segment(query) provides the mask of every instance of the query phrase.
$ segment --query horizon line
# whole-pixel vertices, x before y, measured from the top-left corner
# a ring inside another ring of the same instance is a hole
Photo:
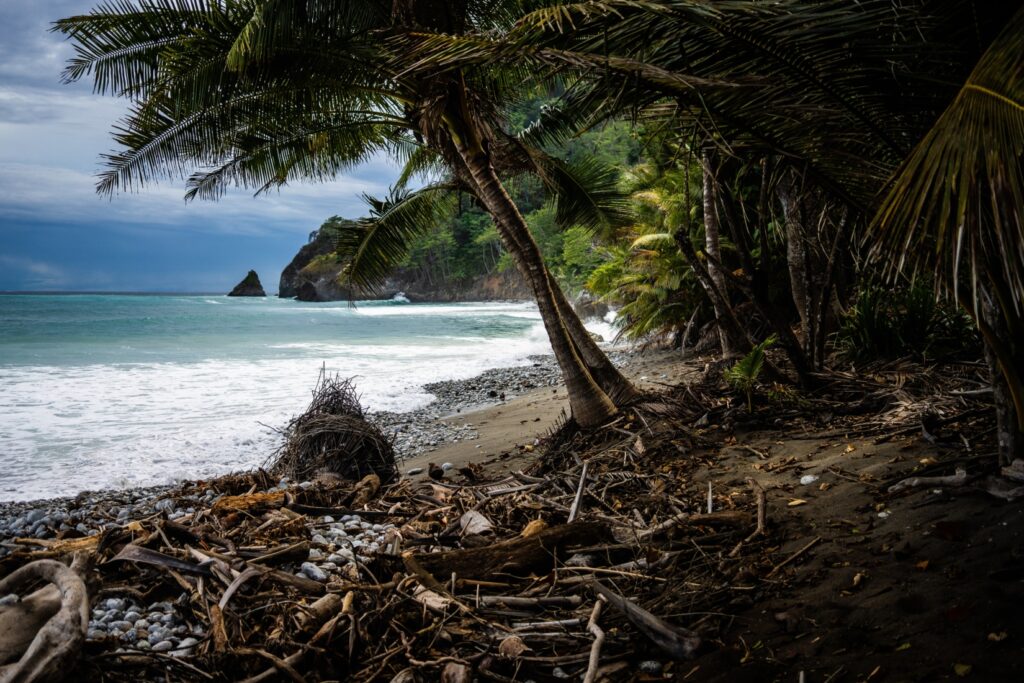
[[[192,296],[221,296],[228,297],[227,293],[220,291],[137,290],[0,290],[0,295],[120,295],[143,296],[181,296],[185,295]],[[268,297],[277,296],[277,292],[265,294]]]

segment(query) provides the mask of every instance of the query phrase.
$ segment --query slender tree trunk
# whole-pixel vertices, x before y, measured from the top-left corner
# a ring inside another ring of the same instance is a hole
[[[595,381],[608,396],[616,406],[621,406],[637,398],[641,394],[619,371],[594,339],[572,307],[561,288],[549,272],[547,274],[559,313],[572,341]]]
[[[546,267],[547,284],[551,290],[562,321],[576,348],[577,352],[597,384],[608,396],[616,406],[621,406],[639,397],[640,393],[619,371],[593,339],[566,297],[562,289]],[[506,232],[514,236],[517,232],[505,225]],[[520,244],[519,249],[528,248]]]
[[[990,368],[997,422],[997,439],[1000,458],[1003,464],[1008,464],[1017,458],[1024,458],[1024,380],[1020,374],[1024,367],[1024,341],[1012,332],[1005,318],[1006,309],[995,293],[993,283],[985,283],[980,293],[980,308],[975,317],[983,337],[985,356]]]
[[[738,350],[734,344],[725,321],[727,313],[723,308],[723,303],[727,295],[726,282],[719,265],[721,262],[720,233],[716,202],[715,184],[711,167],[710,153],[705,150],[702,155],[703,177],[703,208],[705,231],[705,251],[709,255],[708,274],[719,295],[711,298],[718,326],[718,332],[723,358],[728,358],[738,354]]]
[[[800,318],[800,338],[806,352],[813,347],[810,284],[804,229],[804,222],[808,219],[805,202],[801,190],[797,185],[797,177],[793,171],[788,171],[783,181],[779,183],[777,190],[783,210],[787,251],[787,260],[792,297]]]
[[[470,128],[471,123],[466,121],[466,126],[456,140],[456,147],[471,176],[482,204],[492,216],[506,249],[533,290],[553,351],[561,369],[568,393],[573,416],[581,426],[595,426],[606,422],[618,412],[615,405],[595,381],[579,355],[571,337],[562,320],[540,251],[518,209],[503,187],[493,168],[476,132]]]

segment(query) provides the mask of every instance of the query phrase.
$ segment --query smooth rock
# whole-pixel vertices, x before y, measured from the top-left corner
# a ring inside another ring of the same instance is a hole
[[[310,562],[304,562],[301,566],[301,573],[314,581],[325,582],[328,580],[328,575],[318,566]]]

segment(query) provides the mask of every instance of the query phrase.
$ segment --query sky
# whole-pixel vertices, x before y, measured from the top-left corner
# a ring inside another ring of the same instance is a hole
[[[361,193],[382,195],[398,173],[388,159],[376,159],[331,182],[318,184],[293,184],[259,197],[244,189],[233,190],[218,201],[184,202],[184,181],[162,181],[134,193],[105,198],[95,194],[95,175],[102,167],[101,155],[116,149],[109,131],[128,108],[125,100],[93,94],[91,81],[63,85],[60,75],[73,49],[62,37],[47,30],[55,19],[88,12],[99,0],[0,0],[0,291],[124,291],[227,292],[251,269],[256,269],[267,292],[276,293],[280,272],[313,230],[332,214],[354,219],[364,213]]]

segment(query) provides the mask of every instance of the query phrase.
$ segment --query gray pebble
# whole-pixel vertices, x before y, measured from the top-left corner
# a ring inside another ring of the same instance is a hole
[[[19,520],[20,524],[17,524],[20,526],[27,523],[29,524],[33,524],[44,518],[46,513],[42,510],[30,510],[25,516],[24,521]]]
[[[174,648],[174,644],[168,640],[163,640],[152,645],[152,651],[157,652],[163,652],[171,650]]]
[[[18,603],[20,599],[18,595],[12,593],[0,598],[0,606],[7,606],[12,605]]]
[[[125,608],[125,600],[118,598],[110,598],[105,601],[104,605],[107,610],[114,611],[123,611]]]
[[[301,573],[313,580],[321,582],[326,582],[328,578],[327,574],[318,566],[310,562],[306,562],[301,564]]]
[[[408,469],[407,475],[411,476],[415,475],[420,474],[424,471],[424,468],[420,467],[416,467],[409,470]]]

